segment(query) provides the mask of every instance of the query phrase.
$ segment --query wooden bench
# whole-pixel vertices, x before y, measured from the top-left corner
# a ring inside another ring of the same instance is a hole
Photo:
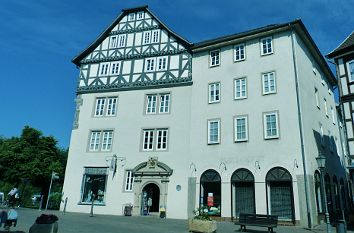
[[[238,222],[235,222],[235,225],[240,225],[240,230],[246,231],[246,226],[251,226],[266,227],[268,228],[268,232],[273,232],[273,228],[277,227],[278,221],[278,216],[272,215],[256,214],[252,214],[240,213]]]

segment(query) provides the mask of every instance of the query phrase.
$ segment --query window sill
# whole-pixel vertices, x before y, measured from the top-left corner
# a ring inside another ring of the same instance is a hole
[[[219,145],[221,143],[219,142],[208,142],[208,145]]]
[[[248,139],[244,139],[240,140],[235,140],[234,143],[237,143],[248,142]]]
[[[78,205],[92,205],[92,203],[86,202],[79,202]],[[95,203],[94,201],[94,205],[97,206],[106,206],[106,204],[104,203]]]
[[[268,53],[261,54],[261,56],[266,56],[274,54],[273,50],[272,52]]]
[[[263,139],[268,140],[279,139],[279,136],[275,136],[271,137],[266,137]]]
[[[237,101],[238,100],[240,100],[247,99],[247,95],[246,97],[237,97],[233,99]]]
[[[234,63],[245,61],[247,59],[243,58],[245,59],[234,60]]]

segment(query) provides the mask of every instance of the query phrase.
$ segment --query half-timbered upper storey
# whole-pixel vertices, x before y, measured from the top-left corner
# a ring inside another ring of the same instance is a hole
[[[145,6],[136,8],[123,10],[120,16],[85,50],[73,59],[73,62],[80,67],[80,72],[78,89],[78,93],[101,91],[121,90],[143,88],[151,88],[191,84],[191,64],[190,43],[172,31],[167,27]]]

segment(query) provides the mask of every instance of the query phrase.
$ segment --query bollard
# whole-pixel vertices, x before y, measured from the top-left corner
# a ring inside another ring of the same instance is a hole
[[[91,196],[92,203],[91,201],[91,206],[90,217],[93,217],[93,213],[94,199],[95,195],[93,193]]]
[[[66,213],[66,209],[68,198],[67,196],[65,199],[63,211],[64,215]]]

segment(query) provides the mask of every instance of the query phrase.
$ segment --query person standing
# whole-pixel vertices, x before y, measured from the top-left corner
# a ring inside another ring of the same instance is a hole
[[[11,206],[15,204],[16,198],[16,193],[18,196],[18,189],[16,185],[14,188],[12,188],[8,194],[8,201],[10,205]]]

